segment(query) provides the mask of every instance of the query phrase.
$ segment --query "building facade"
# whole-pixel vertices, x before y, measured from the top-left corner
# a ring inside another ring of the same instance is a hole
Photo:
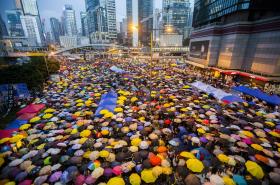
[[[38,17],[29,15],[25,15],[20,17],[21,19],[22,24],[25,36],[28,38],[29,46],[43,46],[43,43],[41,37],[39,23]]]
[[[37,4],[37,0],[21,0],[22,9],[25,16],[26,15],[39,16],[38,6]]]
[[[127,24],[128,22],[128,37],[129,45],[135,47],[142,45],[147,46],[149,45],[150,41],[151,32],[153,32],[153,6],[154,8],[153,0],[147,0],[143,1],[139,0],[126,0]]]
[[[194,29],[191,35],[189,60],[203,66],[211,66],[226,69],[233,69],[265,75],[271,76],[280,75],[280,67],[279,63],[280,59],[280,44],[280,11],[279,6],[275,6],[275,1],[271,0],[246,0],[242,1],[234,0],[213,0],[211,1],[197,0],[195,2],[193,22]]]
[[[1,14],[0,17],[0,39],[4,36],[8,36],[8,33],[7,28],[3,19],[2,18]]]
[[[23,14],[21,10],[6,10],[5,12],[7,17],[8,31],[9,35],[12,37],[18,37],[16,36],[22,37],[24,36],[24,32],[22,27],[21,18],[20,18]]]
[[[138,5],[139,24],[138,26],[139,34],[139,39],[141,43],[141,45],[148,46],[150,43],[151,32],[153,32],[153,6],[154,8],[153,0],[147,0],[143,1],[139,0]],[[145,19],[149,17],[151,17],[147,20]]]
[[[179,34],[184,35],[185,30],[189,27],[191,26],[191,16],[192,18],[191,9],[191,5],[189,0],[163,0],[163,26],[173,26],[175,32]]]
[[[56,18],[52,17],[53,18],[50,18],[51,31],[52,37],[55,43],[59,44],[60,40],[59,41],[59,37],[64,35],[63,27],[60,21]]]
[[[87,36],[89,35],[88,26],[88,22],[87,13],[85,12],[80,12],[81,22],[81,30],[82,36]]]
[[[74,36],[78,34],[76,20],[75,11],[72,6],[73,5],[65,5],[64,7],[62,19],[64,21],[62,22],[65,32],[65,34],[68,36]]]
[[[88,31],[90,35],[96,32],[98,32],[107,33],[110,40],[113,41],[117,39],[117,35],[116,16],[116,9],[115,0],[86,0],[86,8],[88,20]]]

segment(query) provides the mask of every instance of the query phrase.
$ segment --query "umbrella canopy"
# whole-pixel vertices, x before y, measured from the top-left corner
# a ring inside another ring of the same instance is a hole
[[[194,172],[198,172],[198,173],[202,172],[203,168],[204,170],[204,166],[203,164],[200,160],[196,159],[189,159],[186,161],[187,167],[187,168]]]
[[[259,179],[262,179],[264,177],[264,173],[261,167],[255,162],[251,161],[247,161],[245,164],[247,171],[253,176]]]

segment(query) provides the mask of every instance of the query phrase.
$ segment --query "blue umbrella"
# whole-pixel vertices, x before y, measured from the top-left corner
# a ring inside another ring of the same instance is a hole
[[[247,185],[247,183],[243,176],[237,175],[233,175],[233,179],[236,184],[239,185]]]

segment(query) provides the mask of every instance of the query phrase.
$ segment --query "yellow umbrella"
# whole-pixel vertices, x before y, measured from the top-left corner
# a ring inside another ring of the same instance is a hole
[[[115,108],[114,111],[118,113],[121,112],[123,112],[123,109],[119,107],[117,108]]]
[[[120,177],[114,177],[110,179],[107,183],[107,185],[125,185],[125,181]]]
[[[254,134],[252,132],[248,131],[241,131],[241,135],[242,134],[248,137],[254,137]]]
[[[106,150],[102,150],[101,152],[100,150],[99,156],[105,158],[107,158],[108,157],[110,153]]]
[[[245,165],[248,172],[253,176],[259,179],[262,179],[264,175],[264,173],[262,169],[258,164],[254,162],[249,160],[249,161],[246,162]]]
[[[138,98],[136,97],[132,97],[131,100],[131,102],[134,102],[138,100]]]
[[[193,156],[195,155],[189,152],[184,151],[180,153],[180,156],[187,158],[194,159],[197,157]]]
[[[102,130],[101,133],[104,137],[105,136],[109,134],[110,133],[109,130]]]
[[[10,144],[11,143],[15,143],[19,141],[24,138],[24,136],[20,134],[16,135],[9,139]]]
[[[135,138],[131,140],[131,145],[134,146],[138,147],[140,144],[142,140],[139,138]]]
[[[90,136],[91,132],[90,130],[83,130],[80,134],[81,137],[85,137],[86,138]]]
[[[228,163],[229,159],[229,157],[224,154],[219,154],[217,157],[221,162]]]
[[[5,162],[4,158],[0,157],[0,168],[4,163]]]
[[[183,85],[183,89],[187,89],[191,87],[189,85],[185,85],[184,87]]]
[[[55,109],[49,108],[45,110],[44,113],[52,113],[56,111]]]
[[[199,172],[199,173],[204,169],[204,165],[203,164],[200,160],[196,159],[188,159],[186,163],[187,164],[187,168],[194,172]]]
[[[84,137],[79,140],[79,144],[84,144],[87,140],[89,138],[86,137]]]
[[[105,114],[104,117],[105,118],[111,118],[115,115],[113,113],[109,112]]]
[[[269,134],[275,137],[280,138],[280,134],[274,131],[270,131],[272,132],[269,132]]]
[[[81,107],[85,104],[83,103],[79,103],[75,105],[78,107]]]
[[[230,176],[225,176],[221,179],[223,179],[225,185],[235,185],[237,184],[233,181],[234,180],[229,177]]]
[[[257,144],[251,144],[251,147],[259,151],[262,151],[264,149],[261,145]]]
[[[153,175],[152,169],[144,169],[141,173],[141,179],[146,183],[154,183],[156,181],[157,177]]]
[[[99,113],[103,115],[107,114],[108,113],[110,112],[106,109],[104,109],[99,112]]]
[[[28,122],[33,123],[34,123],[40,120],[41,118],[37,116],[33,118]]]
[[[129,180],[130,184],[133,185],[140,185],[141,183],[141,179],[139,175],[136,173],[134,173],[130,175]]]
[[[25,130],[31,127],[31,124],[24,124],[20,126],[19,130]]]
[[[0,139],[0,144],[2,144],[10,140],[10,138],[6,138],[8,137]]]
[[[206,133],[204,129],[200,128],[197,129],[198,133],[205,134]]]
[[[72,135],[77,133],[79,131],[77,129],[73,129],[73,131],[72,129],[70,134]]]
[[[44,119],[48,119],[52,117],[53,115],[54,114],[50,114],[48,113],[44,115],[43,118]]]
[[[76,99],[76,103],[82,103],[84,101],[82,99],[78,99],[77,101]]]

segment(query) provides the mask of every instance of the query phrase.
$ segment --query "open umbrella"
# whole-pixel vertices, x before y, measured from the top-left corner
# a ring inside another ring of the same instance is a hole
[[[253,176],[259,179],[262,179],[264,177],[264,173],[261,167],[255,162],[249,160],[249,161],[246,162],[245,165],[248,172]]]
[[[204,170],[204,166],[203,164],[200,160],[196,159],[188,159],[186,163],[187,164],[187,168],[194,172],[198,172],[198,173],[202,172],[203,168]]]

